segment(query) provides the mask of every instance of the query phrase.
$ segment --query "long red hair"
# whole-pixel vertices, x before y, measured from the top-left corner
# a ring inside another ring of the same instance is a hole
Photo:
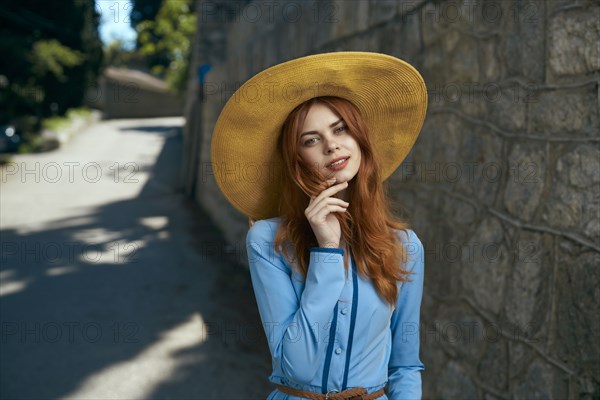
[[[375,288],[381,298],[393,306],[397,299],[398,292],[396,282],[401,281],[405,282],[409,273],[404,267],[406,260],[406,249],[402,245],[393,229],[406,231],[410,227],[407,223],[395,217],[391,211],[386,187],[380,178],[380,170],[374,155],[367,127],[357,107],[348,100],[332,96],[323,96],[310,99],[296,107],[289,115],[283,125],[278,145],[287,169],[284,173],[284,181],[279,211],[281,220],[274,242],[275,249],[285,255],[286,259],[306,278],[310,257],[310,248],[319,246],[304,212],[309,203],[310,196],[316,196],[326,188],[325,177],[316,169],[304,162],[299,156],[297,139],[301,131],[307,114],[311,106],[316,103],[322,103],[346,123],[349,133],[357,142],[361,151],[361,162],[357,175],[350,181],[347,189],[349,206],[345,213],[334,213],[340,223],[342,239],[350,246],[359,274],[371,278]],[[346,251],[344,257],[344,269],[348,272],[349,258]]]

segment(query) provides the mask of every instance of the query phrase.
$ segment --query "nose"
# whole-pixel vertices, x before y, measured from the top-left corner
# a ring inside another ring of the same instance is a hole
[[[333,152],[338,149],[339,149],[339,144],[334,139],[330,139],[327,141],[326,148],[326,153],[329,154]]]

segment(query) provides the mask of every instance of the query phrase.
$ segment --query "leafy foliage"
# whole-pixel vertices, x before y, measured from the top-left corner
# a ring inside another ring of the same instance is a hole
[[[170,90],[175,93],[182,93],[185,89],[189,65],[190,54],[196,27],[196,17],[193,7],[193,0],[168,1],[162,3],[155,20],[145,20],[138,23],[136,27],[138,34],[138,52],[149,59],[153,73],[165,79]]]
[[[87,88],[95,83],[102,60],[102,48],[98,33],[99,17],[94,6],[94,0],[70,0],[45,2],[36,0],[21,0],[0,2],[0,51],[3,56],[0,59],[0,124],[22,120],[31,121],[30,115],[36,116],[38,123],[42,118],[55,114],[62,115],[67,109],[80,106],[83,102]]]
[[[162,4],[162,0],[133,0],[133,8],[131,12],[130,19],[131,26],[135,29],[138,24],[142,21],[147,20],[154,20]]]
[[[44,77],[47,73],[51,73],[55,78],[61,82],[66,82],[67,78],[64,73],[64,67],[73,67],[79,65],[84,61],[85,57],[82,53],[71,49],[63,45],[55,39],[49,40],[41,40],[34,43],[31,51],[28,56],[28,59],[31,64],[31,69],[34,74],[39,77]]]

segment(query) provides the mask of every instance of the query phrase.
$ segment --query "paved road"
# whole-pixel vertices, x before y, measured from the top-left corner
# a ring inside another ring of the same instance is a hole
[[[0,295],[0,399],[265,399],[271,389],[267,381],[270,361],[247,271],[238,265],[236,257],[223,251],[223,238],[211,223],[209,217],[177,190],[182,141],[180,117],[155,119],[102,121],[84,130],[59,150],[43,154],[16,156],[0,176],[0,216],[1,236]]]

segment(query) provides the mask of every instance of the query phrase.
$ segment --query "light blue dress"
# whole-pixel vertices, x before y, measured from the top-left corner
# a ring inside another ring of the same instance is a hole
[[[306,279],[290,265],[283,255],[275,251],[273,245],[280,217],[256,221],[247,233],[246,242],[252,283],[260,315],[272,358],[272,372],[268,379],[273,383],[321,393],[336,389],[340,391],[355,387],[364,387],[371,393],[389,384],[390,400],[421,399],[421,372],[425,368],[419,357],[419,330],[420,308],[423,290],[424,258],[423,246],[414,231],[397,231],[407,250],[409,260],[405,267],[415,273],[407,277],[413,282],[398,282],[399,296],[394,308],[380,298],[371,282],[358,275],[354,261],[351,256],[352,271],[346,276],[343,264],[344,249],[311,247],[309,267]],[[274,389],[268,396],[267,400],[302,400]],[[385,394],[377,399],[389,399]]]

